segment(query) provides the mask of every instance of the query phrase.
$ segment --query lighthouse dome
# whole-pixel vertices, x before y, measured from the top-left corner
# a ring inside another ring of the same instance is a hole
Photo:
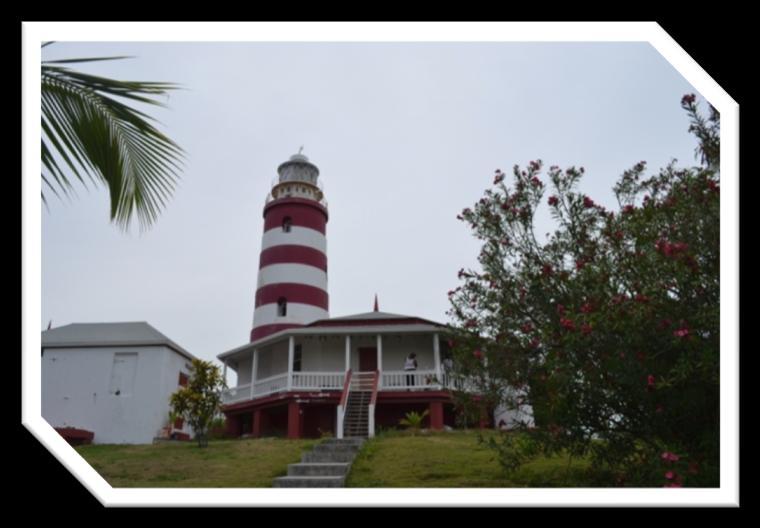
[[[319,173],[318,167],[309,161],[308,157],[299,152],[291,156],[289,160],[280,164],[277,170],[279,175],[279,182],[301,182],[310,183],[316,186]]]

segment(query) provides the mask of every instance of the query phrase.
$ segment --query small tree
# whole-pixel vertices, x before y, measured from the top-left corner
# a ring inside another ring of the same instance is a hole
[[[531,406],[535,422],[517,423],[527,441],[504,440],[500,448],[503,466],[515,468],[529,454],[566,452],[590,458],[596,466],[616,473],[620,484],[717,486],[719,450],[719,151],[719,115],[712,107],[708,119],[698,113],[693,94],[681,100],[699,144],[701,166],[681,170],[673,164],[646,178],[644,161],[625,172],[614,188],[620,209],[611,212],[576,190],[584,168],[548,168],[548,183],[542,180],[543,163],[534,160],[523,171],[515,165],[513,185],[508,187],[503,172],[496,170],[494,185],[472,209],[465,209],[460,216],[484,243],[479,259],[483,270],[460,270],[464,284],[449,293],[456,327],[451,337],[458,371],[475,387],[482,405]],[[546,203],[558,227],[544,242],[537,239],[532,219],[541,203]],[[467,406],[467,393],[459,394]]]
[[[226,387],[226,383],[218,367],[209,362],[196,359],[192,363],[192,371],[187,386],[181,388],[171,395],[170,404],[173,412],[185,419],[195,432],[199,447],[208,447],[208,430],[220,411],[222,399],[222,392]]]

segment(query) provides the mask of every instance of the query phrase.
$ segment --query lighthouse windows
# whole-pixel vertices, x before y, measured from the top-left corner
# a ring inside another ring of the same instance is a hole
[[[287,302],[286,298],[282,297],[278,299],[277,306],[277,314],[279,317],[283,317],[287,315]]]
[[[282,224],[282,228],[283,232],[291,232],[292,221],[291,217],[285,217],[283,220]]]

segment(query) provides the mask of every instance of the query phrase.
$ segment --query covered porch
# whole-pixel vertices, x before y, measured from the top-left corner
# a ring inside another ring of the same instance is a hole
[[[244,347],[222,356],[225,380],[227,377],[227,368],[231,368],[237,375],[237,383],[223,393],[223,403],[227,405],[250,401],[285,392],[342,391],[350,370],[353,374],[378,372],[377,391],[440,391],[449,387],[443,361],[448,355],[448,347],[440,341],[439,332],[424,332],[410,333],[394,332],[370,334],[362,333],[341,335],[318,333],[303,333],[303,329],[282,332],[291,334],[261,345]],[[416,353],[417,369],[413,371],[404,371],[405,360],[410,353]]]

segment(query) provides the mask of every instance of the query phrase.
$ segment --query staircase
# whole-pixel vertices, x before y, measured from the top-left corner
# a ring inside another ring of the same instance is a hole
[[[346,411],[344,419],[344,438],[368,438],[369,416],[368,407],[371,397],[371,391],[353,391],[349,394],[346,407]]]
[[[361,438],[346,438],[342,439],[330,439],[317,445],[312,451],[303,454],[301,463],[289,464],[287,476],[275,478],[273,482],[273,487],[305,488],[334,487],[344,487],[347,474],[353,461],[365,440]]]
[[[369,405],[371,401],[375,378],[375,372],[358,372],[351,379],[351,385],[348,397],[344,419],[344,438],[367,438],[369,431]]]

